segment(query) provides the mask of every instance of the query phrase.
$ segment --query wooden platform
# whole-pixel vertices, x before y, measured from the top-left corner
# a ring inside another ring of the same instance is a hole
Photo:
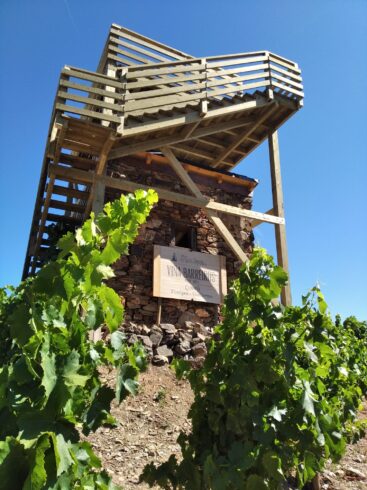
[[[70,223],[78,225],[89,215],[96,197],[97,185],[106,171],[108,161],[144,152],[160,153],[163,147],[171,149],[179,160],[188,164],[205,166],[215,170],[230,171],[275,131],[302,106],[303,96],[302,79],[297,64],[266,51],[204,58],[196,58],[113,24],[103,52],[97,73],[67,66],[62,70],[52,115],[31,230],[23,277],[36,272],[47,252],[47,225],[54,223]]]

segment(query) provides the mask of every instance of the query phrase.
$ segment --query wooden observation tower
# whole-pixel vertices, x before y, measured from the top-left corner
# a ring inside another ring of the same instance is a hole
[[[161,199],[203,210],[235,257],[241,261],[247,260],[247,255],[224,222],[223,216],[229,215],[246,218],[254,227],[264,222],[274,223],[278,263],[288,271],[288,263],[277,129],[302,106],[303,96],[302,78],[297,64],[273,53],[265,51],[201,58],[194,57],[117,25],[113,23],[96,72],[65,66],[61,73],[53,108],[23,273],[24,278],[36,272],[45,260],[50,242],[47,233],[47,225],[55,222],[79,226],[92,210],[99,212],[103,207],[106,189],[122,192],[133,191],[145,186],[120,176],[116,178],[109,168],[114,161],[123,157],[136,157],[144,160],[147,165],[156,160],[165,161],[177,175],[177,181],[184,185],[187,192],[174,192],[153,185]],[[189,170],[195,167],[205,174],[227,177],[233,168],[266,139],[269,147],[273,208],[264,213],[225,204],[209,198],[202,193]],[[289,284],[282,293],[282,304],[291,304]]]

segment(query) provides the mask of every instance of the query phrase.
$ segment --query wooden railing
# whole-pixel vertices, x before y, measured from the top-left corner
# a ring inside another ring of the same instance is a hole
[[[196,106],[203,115],[207,112],[211,101],[231,101],[234,96],[250,95],[259,90],[269,93],[276,93],[293,100],[300,102],[304,96],[300,69],[295,63],[268,52],[259,52],[164,62],[146,65],[137,65],[116,69],[115,77],[108,76],[76,68],[65,67],[61,74],[56,103],[56,111],[76,117],[82,117],[108,124],[116,125],[116,130],[122,132],[124,118],[131,116],[139,117],[160,110],[170,110],[176,107],[182,107],[188,104]]]

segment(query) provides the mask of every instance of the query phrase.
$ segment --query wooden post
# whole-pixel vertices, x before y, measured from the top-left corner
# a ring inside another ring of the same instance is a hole
[[[274,215],[284,218],[284,206],[282,186],[280,166],[279,147],[277,130],[275,131],[268,136],[271,175],[273,203]],[[288,282],[281,292],[281,301],[284,306],[288,306],[292,304],[289,274],[288,257],[285,226],[284,224],[275,224],[275,234],[278,264],[288,273]]]
[[[95,183],[94,191],[94,195],[92,205],[92,210],[96,216],[102,211],[104,206],[105,190],[105,185],[99,178]],[[99,328],[91,332],[90,338],[94,343],[102,339],[102,330],[103,329]]]
[[[162,299],[160,296],[158,299],[158,305],[157,316],[156,323],[159,327],[161,322],[162,306]]]

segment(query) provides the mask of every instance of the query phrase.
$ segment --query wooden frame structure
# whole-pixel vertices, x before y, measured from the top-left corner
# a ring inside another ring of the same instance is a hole
[[[147,160],[164,157],[191,195],[157,189],[160,198],[203,209],[236,257],[243,262],[248,258],[217,213],[228,213],[250,219],[253,227],[265,222],[273,224],[275,228],[278,262],[288,271],[288,264],[277,129],[303,105],[303,91],[301,74],[297,64],[282,57],[266,51],[202,58],[194,57],[117,25],[112,24],[96,73],[66,66],[61,73],[53,108],[25,263],[23,277],[36,273],[48,251],[47,223],[62,223],[79,225],[92,211],[98,212],[103,207],[105,188],[109,187],[124,192],[144,187],[128,180],[114,178],[108,174],[108,162],[124,157],[145,153]],[[246,210],[216,202],[205,197],[190,176],[188,168],[205,167],[208,172],[222,174],[230,171],[264,141],[269,143],[270,165],[272,183],[273,207],[265,213]],[[282,293],[282,303],[291,304],[289,284]]]

